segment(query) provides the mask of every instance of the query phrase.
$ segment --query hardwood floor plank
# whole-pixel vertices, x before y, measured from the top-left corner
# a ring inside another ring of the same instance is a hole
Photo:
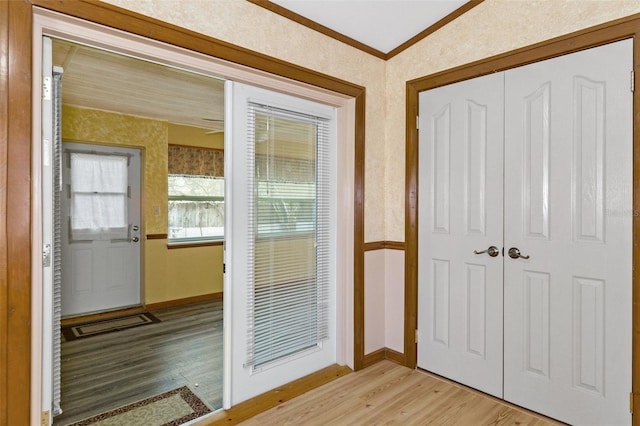
[[[247,426],[284,425],[462,425],[515,425],[547,426],[561,424],[545,417],[513,406],[481,393],[418,370],[412,370],[389,361],[383,361],[363,370],[347,375],[262,413],[242,423]]]
[[[222,300],[218,299],[152,311],[162,322],[111,333],[89,337],[62,343],[62,414],[54,418],[54,425],[64,425],[186,385],[212,409],[221,408],[222,394]]]

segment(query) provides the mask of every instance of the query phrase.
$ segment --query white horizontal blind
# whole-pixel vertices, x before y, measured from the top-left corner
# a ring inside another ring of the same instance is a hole
[[[330,236],[330,219],[329,120],[249,102],[248,115],[248,168],[253,171],[253,179],[249,179],[249,230],[250,240],[248,246],[248,351],[247,366],[258,367],[318,346],[328,337]]]

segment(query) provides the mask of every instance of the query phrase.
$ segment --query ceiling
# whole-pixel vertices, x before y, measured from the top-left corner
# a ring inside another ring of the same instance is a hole
[[[161,120],[172,123],[202,128],[206,131],[222,131],[224,114],[224,81],[201,75],[65,41],[54,39],[53,46],[53,65],[62,67],[64,71],[62,82],[62,100],[64,104],[109,111]]]
[[[411,38],[444,18],[468,2],[468,0],[272,0],[270,1],[313,21],[358,41],[383,53],[388,53],[392,50]]]

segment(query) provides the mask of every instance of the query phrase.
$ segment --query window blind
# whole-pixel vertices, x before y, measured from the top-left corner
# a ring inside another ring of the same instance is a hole
[[[329,309],[330,211],[329,120],[255,103],[248,103],[248,165],[254,176],[249,181],[249,230],[250,240],[248,246],[248,351],[246,365],[257,368],[269,363],[319,346],[328,336]]]

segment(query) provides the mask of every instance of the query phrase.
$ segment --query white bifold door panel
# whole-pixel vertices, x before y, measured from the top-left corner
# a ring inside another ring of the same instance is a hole
[[[629,394],[631,390],[632,280],[632,99],[629,80],[632,63],[632,40],[627,40],[508,71],[505,76],[505,191],[505,251],[514,246],[530,259],[505,257],[505,399],[574,424],[612,425],[630,424]]]
[[[626,40],[421,93],[420,97],[419,331],[418,366],[571,424],[614,425],[630,424],[629,394],[631,390],[632,288],[632,95],[629,78],[632,67],[632,40]],[[494,245],[500,253],[495,257],[479,252]]]
[[[420,251],[418,317],[420,332],[418,358],[418,366],[502,398],[502,283],[503,257],[478,252],[501,248],[502,236],[503,90],[503,74],[494,74],[454,85],[441,87],[428,92],[428,100],[420,105],[420,120],[421,136],[419,154]]]

